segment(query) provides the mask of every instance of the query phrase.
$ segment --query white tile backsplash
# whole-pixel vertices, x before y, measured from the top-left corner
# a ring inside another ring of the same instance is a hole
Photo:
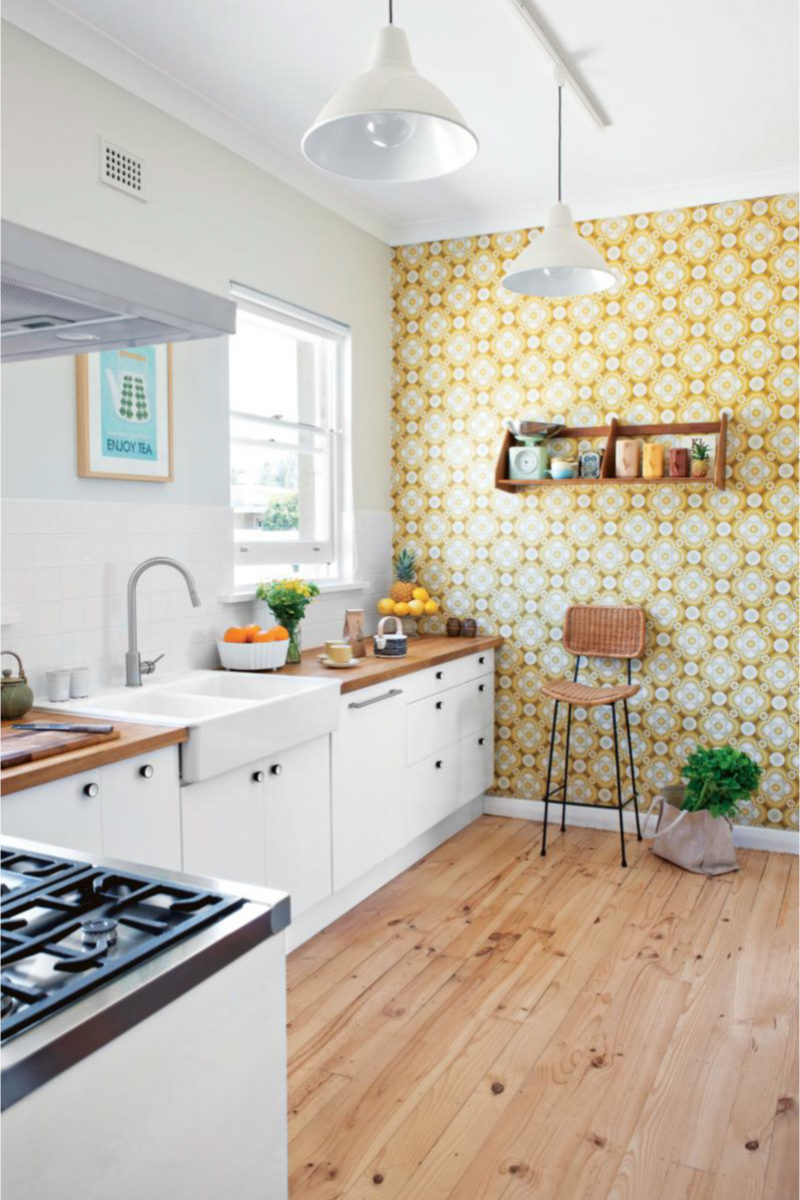
[[[44,693],[44,671],[61,666],[89,665],[92,688],[123,684],[127,631],[126,586],[131,571],[141,560],[158,554],[176,558],[194,574],[202,607],[192,608],[183,578],[170,568],[157,567],[147,571],[138,584],[139,647],[145,658],[164,653],[164,672],[217,665],[216,639],[227,626],[256,620],[268,625],[272,619],[264,605],[249,600],[240,604],[220,603],[217,596],[233,591],[233,522],[230,508],[198,505],[107,503],[67,501],[5,500],[2,507],[3,610],[13,610],[20,620],[3,628],[3,648],[19,652],[35,692]],[[325,593],[311,604],[301,631],[306,648],[342,634],[344,608],[364,608],[366,632],[374,631],[376,601],[387,593],[391,580],[391,517],[388,512],[356,512],[357,578],[370,584],[365,590]]]

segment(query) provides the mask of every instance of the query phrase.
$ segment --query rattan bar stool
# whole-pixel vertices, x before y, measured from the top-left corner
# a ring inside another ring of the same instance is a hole
[[[596,807],[585,802],[569,801],[567,796],[572,712],[574,706],[589,707],[609,705],[612,713],[620,835],[623,867],[627,866],[622,809],[633,802],[638,840],[642,840],[628,707],[628,700],[640,690],[640,685],[631,682],[632,659],[641,657],[645,641],[645,613],[639,606],[580,605],[567,608],[563,638],[564,648],[577,657],[572,679],[543,684],[542,694],[555,700],[549,751],[541,855],[546,855],[546,846],[549,803],[560,791],[562,808],[561,831],[565,831],[566,806]],[[595,687],[578,683],[578,675],[582,658],[609,658],[627,660],[627,684]],[[623,804],[616,705],[619,701],[623,704],[631,772],[632,796]],[[562,702],[568,707],[563,782],[551,790],[553,759],[559,706]]]

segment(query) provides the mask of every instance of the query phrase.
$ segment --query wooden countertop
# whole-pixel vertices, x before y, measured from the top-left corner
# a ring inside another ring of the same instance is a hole
[[[302,663],[281,668],[281,674],[318,678],[333,679],[340,682],[342,694],[388,681],[413,672],[485,650],[499,647],[504,640],[498,636],[452,637],[437,635],[422,635],[415,638],[409,638],[407,655],[400,658],[383,658],[372,655],[372,638],[367,638],[368,654],[358,667],[340,670],[324,667],[317,659],[323,647],[316,647],[303,652]]]
[[[120,737],[103,744],[88,746],[3,770],[0,774],[0,785],[5,795],[143,754],[168,746],[180,744],[188,739],[188,730],[184,728],[170,728],[116,720],[112,722],[120,732]],[[39,720],[48,722],[75,723],[91,720],[71,712],[62,714],[34,708],[22,719],[26,722]],[[12,723],[3,721],[0,727],[4,729]]]

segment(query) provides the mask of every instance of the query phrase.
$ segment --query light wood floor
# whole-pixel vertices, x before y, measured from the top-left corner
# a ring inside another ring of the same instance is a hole
[[[554,835],[546,859],[539,858],[540,825],[486,815],[292,954],[289,960],[291,1197],[295,1200],[548,1200],[797,1200],[797,859],[784,855],[740,851],[740,872],[711,880],[681,872],[629,838],[627,871],[620,868],[618,838],[611,833],[575,828]]]

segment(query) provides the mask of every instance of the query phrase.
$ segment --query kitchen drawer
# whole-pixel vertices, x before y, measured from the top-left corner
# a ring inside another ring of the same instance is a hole
[[[418,700],[408,705],[406,723],[406,762],[410,764],[420,761],[492,723],[494,702],[492,675],[480,677],[442,691],[433,696]]]
[[[438,666],[426,668],[402,678],[407,701],[412,702],[435,694],[481,676],[494,673],[494,649],[482,651],[449,661]]]
[[[182,864],[181,849],[180,796],[178,750],[177,746],[163,748],[150,754],[120,761],[101,768],[101,796],[103,831],[103,851],[106,856],[125,859],[137,863],[180,870]]]
[[[458,786],[459,806],[477,798],[490,787],[494,781],[494,725],[488,725],[479,732],[463,739],[458,746],[459,757],[458,778]]]
[[[416,837],[442,820],[459,806],[459,746],[455,745],[410,767],[407,772],[407,795],[406,802],[409,839]]]
[[[69,776],[4,796],[0,807],[3,835],[38,841],[58,847],[99,855],[103,854],[101,797],[102,785],[100,768]]]

